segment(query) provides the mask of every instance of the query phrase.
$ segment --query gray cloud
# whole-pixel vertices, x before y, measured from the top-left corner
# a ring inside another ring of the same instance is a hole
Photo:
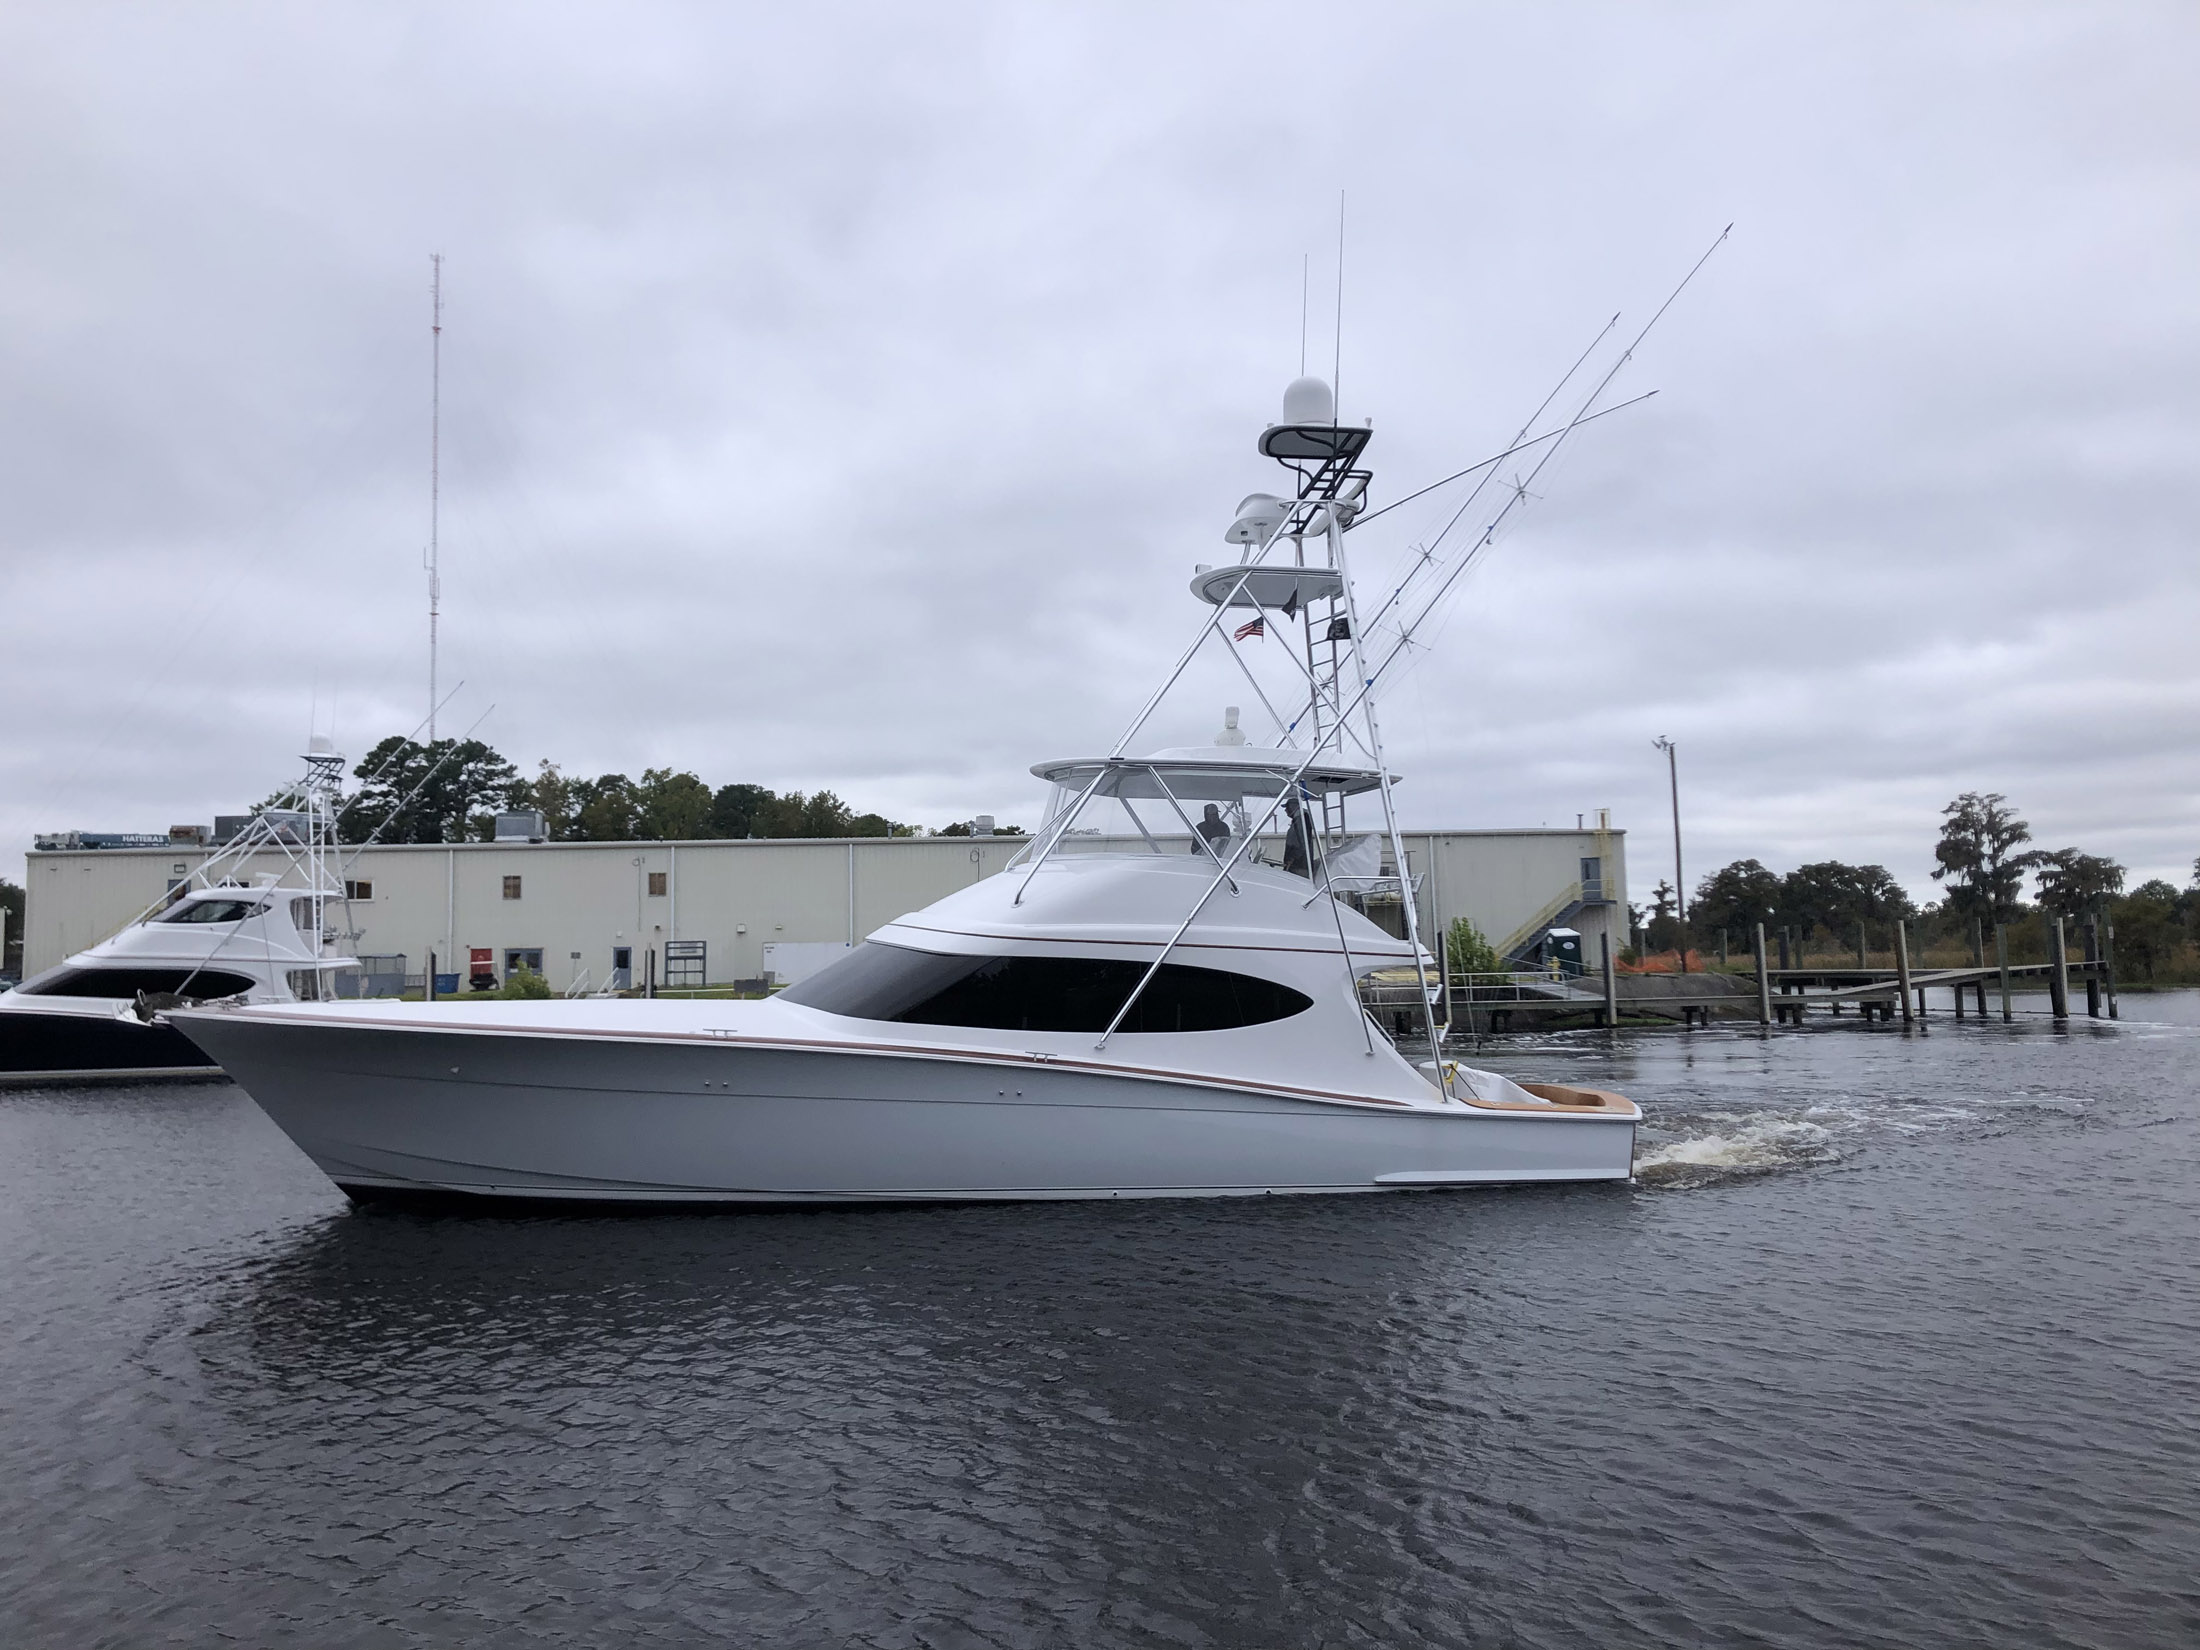
[[[156,829],[265,794],[313,722],[355,750],[423,713],[427,252],[446,253],[445,679],[468,684],[450,714],[519,760],[816,787],[926,822],[1036,808],[1029,761],[1110,741],[1199,617],[1182,591],[1241,493],[1268,482],[1250,441],[1298,364],[1300,257],[1312,252],[1315,361],[1326,366],[1336,191],[1350,192],[1343,389],[1389,497],[1498,446],[1614,308],[1639,321],[1725,222],[1739,228],[1623,381],[1660,397],[1595,429],[1553,472],[1388,704],[1410,821],[1518,825],[1612,805],[1646,867],[1663,854],[1664,785],[1651,734],[1679,739],[1695,869],[1736,857],[1881,859],[1922,892],[1939,805],[1966,787],[2008,791],[2040,833],[2180,877],[2200,848],[2191,554],[2200,399],[2200,118],[2183,77],[2200,29],[2187,7],[1618,7],[1382,9],[1342,30],[1323,8],[16,8],[0,27],[0,845],[49,827]],[[1371,580],[1433,519],[1407,509],[1355,540]],[[1204,737],[1232,682],[1212,671],[1161,740]]]

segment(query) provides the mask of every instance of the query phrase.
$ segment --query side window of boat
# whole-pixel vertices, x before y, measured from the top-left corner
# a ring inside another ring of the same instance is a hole
[[[857,1018],[973,1028],[1098,1033],[1107,1029],[1149,966],[1138,961],[1076,958],[948,956],[867,942],[844,960],[781,994],[793,1002]],[[1140,995],[1120,1028],[1126,1033],[1162,1033],[1229,1029],[1285,1019],[1310,1007],[1312,999],[1286,986],[1247,975],[1167,963]]]
[[[257,909],[256,902],[232,899],[208,899],[178,906],[156,920],[165,923],[225,923],[243,920]]]
[[[73,968],[64,966],[30,981],[20,988],[23,994],[62,997],[132,999],[141,991],[154,994],[182,993],[201,998],[220,998],[249,990],[253,984],[252,978],[224,970],[175,968]]]

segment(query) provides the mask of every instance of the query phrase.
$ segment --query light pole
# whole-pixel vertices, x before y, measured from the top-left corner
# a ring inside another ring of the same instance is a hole
[[[1682,845],[1677,783],[1677,746],[1668,736],[1660,735],[1653,742],[1653,746],[1667,754],[1673,823],[1675,868],[1674,891],[1680,973],[1688,973],[1685,889],[1682,866]]]

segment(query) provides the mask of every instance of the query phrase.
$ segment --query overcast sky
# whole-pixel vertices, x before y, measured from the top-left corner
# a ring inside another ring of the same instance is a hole
[[[2076,845],[2184,883],[2200,846],[2195,540],[2200,533],[2200,9],[2119,5],[404,6],[6,6],[0,34],[0,875],[40,829],[156,830],[237,810],[291,775],[310,729],[355,752],[425,715],[429,253],[445,255],[443,502],[445,732],[470,726],[531,772],[675,769],[810,791],[935,827],[982,810],[1030,824],[1042,800],[1031,761],[1108,746],[1199,618],[1184,581],[1214,561],[1238,497],[1279,477],[1252,445],[1299,366],[1302,262],[1310,254],[1316,364],[1333,349],[1337,200],[1346,195],[1342,412],[1374,419],[1378,503],[1499,447],[1613,311],[1631,331],[1729,221],[1735,232],[1614,388],[1659,396],[1582,434],[1385,705],[1409,825],[1558,825],[1603,805],[1630,831],[1637,895],[1671,859],[1663,761],[1651,738],[1678,740],[1690,879],[1730,859],[1881,861],[1923,895],[1941,806],[1967,788],[2006,791],[2046,846]],[[1353,537],[1371,581],[1428,525],[1406,509]],[[1153,742],[1205,739],[1234,691],[1215,676]]]

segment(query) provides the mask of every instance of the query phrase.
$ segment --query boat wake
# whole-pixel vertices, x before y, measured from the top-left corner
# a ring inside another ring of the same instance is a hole
[[[1842,1160],[1839,1120],[1830,1117],[1815,1119],[1764,1113],[1709,1113],[1662,1118],[1654,1130],[1647,1128],[1635,1162],[1635,1179],[1639,1185],[1659,1189],[1690,1189],[1738,1179],[1836,1163]]]

